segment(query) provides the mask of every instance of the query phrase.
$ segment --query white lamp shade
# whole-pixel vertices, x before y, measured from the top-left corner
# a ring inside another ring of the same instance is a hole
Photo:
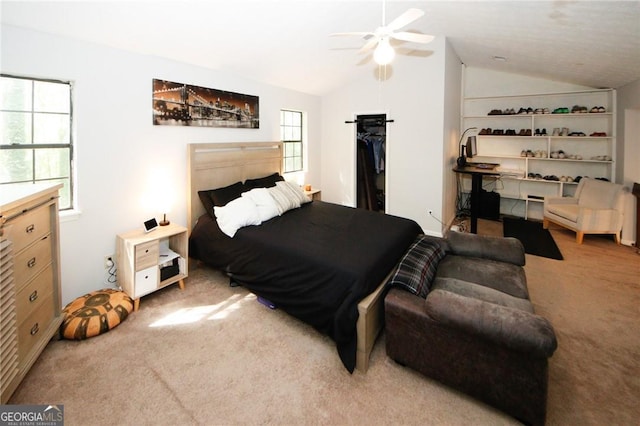
[[[392,46],[391,46],[387,37],[383,37],[379,42],[375,50],[373,56],[376,63],[380,65],[386,65],[392,62],[395,56],[395,52]]]

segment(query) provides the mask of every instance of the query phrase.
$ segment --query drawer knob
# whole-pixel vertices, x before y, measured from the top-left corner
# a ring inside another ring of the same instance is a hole
[[[35,301],[38,297],[38,293],[36,289],[29,297],[29,301],[31,302]]]
[[[36,264],[36,258],[34,257],[27,262],[27,266],[30,268],[33,268]]]
[[[36,322],[32,328],[31,327],[30,334],[33,335],[34,335],[38,333],[39,331],[39,324],[37,323]]]
[[[35,228],[35,225],[33,224],[28,225],[25,229],[26,234],[27,233],[31,233],[34,232]]]

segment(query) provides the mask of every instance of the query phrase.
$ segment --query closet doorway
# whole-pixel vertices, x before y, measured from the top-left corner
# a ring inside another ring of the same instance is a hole
[[[356,116],[357,130],[356,136],[357,152],[357,207],[374,211],[385,212],[385,190],[386,186],[385,171],[385,156],[387,131],[386,126],[386,114],[376,114],[372,115],[360,115]]]

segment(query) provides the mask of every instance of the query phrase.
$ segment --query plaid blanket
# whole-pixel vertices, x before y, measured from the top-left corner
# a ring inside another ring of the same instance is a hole
[[[424,235],[420,235],[409,248],[401,260],[396,269],[387,283],[388,286],[395,286],[401,288],[421,297],[426,298],[430,290],[431,284],[435,277],[439,261],[445,257],[445,253],[438,243],[427,239]]]

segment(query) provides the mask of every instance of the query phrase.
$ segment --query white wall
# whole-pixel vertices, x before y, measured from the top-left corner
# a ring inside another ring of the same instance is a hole
[[[631,187],[634,181],[640,183],[640,80],[635,81],[617,89],[617,140],[620,145],[617,152],[618,156],[616,168],[616,174],[619,182]]]
[[[640,183],[640,79],[617,89],[617,129],[619,149],[617,151],[616,176],[618,181],[631,189],[635,183]],[[636,247],[640,246],[640,242],[636,241],[637,213],[636,205],[638,201],[634,196],[628,196],[622,233],[622,243],[629,245],[635,242]]]
[[[322,103],[323,140],[322,147],[322,195],[324,200],[350,206],[356,206],[355,137],[355,124],[345,124],[345,120],[352,120],[359,114],[382,112],[395,122],[387,124],[386,161],[387,213],[412,219],[418,222],[426,233],[441,235],[441,224],[426,213],[430,209],[441,219],[443,210],[443,182],[445,150],[445,116],[447,128],[451,126],[450,117],[455,114],[456,128],[459,112],[459,92],[451,94],[445,93],[445,66],[448,55],[455,56],[452,49],[448,49],[445,38],[438,38],[427,46],[433,53],[426,57],[397,55],[392,65],[387,67],[387,80],[376,79],[376,67],[372,64],[365,65],[360,79],[324,97]],[[450,87],[460,86],[460,79],[453,78],[446,83]],[[454,101],[444,103],[450,95]],[[455,110],[446,112],[453,105]]]
[[[445,93],[444,100],[444,138],[445,154],[443,160],[443,202],[442,217],[443,227],[448,229],[456,215],[457,175],[452,171],[459,153],[459,145],[460,133],[465,129],[460,129],[462,86],[462,66],[460,60],[447,41],[446,48],[446,55],[444,79]]]
[[[162,214],[143,201],[156,184],[155,176],[161,175],[167,183],[166,194],[174,198],[173,206],[168,217],[172,222],[186,224],[187,201],[186,196],[187,143],[279,140],[279,110],[285,108],[306,111],[308,115],[308,152],[310,161],[305,181],[320,187],[320,98],[246,80],[233,75],[150,56],[143,56],[92,44],[2,25],[1,31],[2,41],[1,64],[3,73],[74,81],[74,110],[77,165],[77,195],[81,214],[73,219],[61,219],[62,296],[64,304],[80,295],[104,287],[103,256],[115,253],[115,235],[139,227],[144,219]],[[152,126],[152,82],[156,78],[260,96],[260,129],[235,129]]]

